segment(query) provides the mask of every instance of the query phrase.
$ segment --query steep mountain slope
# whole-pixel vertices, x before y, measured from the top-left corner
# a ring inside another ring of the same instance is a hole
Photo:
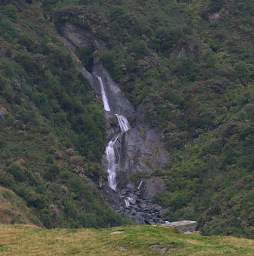
[[[25,224],[33,223],[39,225],[41,225],[40,221],[32,214],[31,210],[27,207],[25,202],[12,191],[2,187],[0,187],[0,217],[1,223],[9,224],[18,223],[27,223]]]
[[[67,227],[84,226],[104,226],[122,223],[120,218],[106,205],[94,184],[87,177],[92,178],[96,184],[102,171],[99,163],[104,147],[104,123],[101,104],[97,101],[93,92],[81,77],[68,53],[58,41],[54,28],[44,17],[39,4],[35,0],[32,5],[24,3],[24,1],[9,1],[1,3],[0,18],[0,43],[1,47],[0,72],[0,179],[1,185],[14,191],[18,196],[22,197],[35,216],[39,218],[42,224],[48,227],[63,226]],[[17,218],[15,222],[23,222]],[[5,222],[4,217],[0,222]]]
[[[106,1],[53,1],[44,1],[45,10],[51,14],[58,29],[65,23],[70,23],[92,32],[96,38],[104,42],[105,48],[96,53],[115,80],[121,85],[122,89],[148,123],[153,126],[161,129],[166,146],[171,153],[172,161],[166,170],[156,171],[154,175],[162,177],[167,186],[166,191],[156,196],[155,200],[168,209],[165,215],[169,220],[184,218],[200,219],[200,227],[205,234],[219,233],[241,233],[253,235],[253,162],[252,158],[253,150],[252,142],[253,134],[253,73],[254,69],[253,56],[253,6],[251,2],[230,0],[220,1],[215,0],[177,1]],[[88,68],[92,49],[84,48],[80,55]]]
[[[150,0],[145,1],[129,0],[55,0],[31,1],[7,0],[1,2],[0,30],[1,34],[0,87],[0,109],[1,185],[10,189],[25,200],[44,225],[51,226],[67,226],[120,224],[122,220],[106,207],[97,190],[87,177],[97,183],[106,176],[100,165],[105,143],[105,128],[102,105],[75,67],[76,63],[72,60],[68,51],[59,40],[55,27],[59,33],[64,24],[71,24],[77,28],[85,29],[104,45],[99,50],[89,46],[79,49],[78,56],[89,71],[94,58],[99,59],[136,109],[138,117],[160,132],[165,145],[171,156],[168,167],[159,170],[155,168],[152,176],[165,183],[164,189],[153,198],[164,207],[165,218],[172,220],[187,218],[199,220],[201,230],[206,234],[219,233],[253,235],[254,218],[253,213],[254,204],[253,145],[253,104],[254,44],[253,35],[254,11],[252,1],[236,0],[204,0],[182,1]],[[152,174],[139,173],[130,178],[135,181]]]

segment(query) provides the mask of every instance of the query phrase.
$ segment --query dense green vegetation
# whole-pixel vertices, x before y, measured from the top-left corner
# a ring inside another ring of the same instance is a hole
[[[36,2],[32,6],[21,1],[7,1],[1,5],[0,14],[0,145],[0,185],[10,189],[25,201],[27,205],[40,220],[42,224],[48,227],[62,226],[66,227],[89,226],[105,226],[123,223],[120,217],[115,214],[104,202],[101,196],[89,178],[97,183],[102,171],[99,163],[104,147],[104,126],[103,111],[93,92],[81,77],[68,53],[58,41],[54,27],[43,17],[42,10]],[[6,218],[1,218],[1,222],[6,222]],[[15,222],[23,222],[19,217]],[[4,200],[0,200],[0,204],[5,204]]]
[[[4,222],[5,224],[22,223],[33,223],[38,225],[42,225],[41,224],[38,218],[32,213],[31,209],[27,208],[26,202],[19,197],[12,191],[3,187],[0,187],[0,214],[1,222]]]
[[[66,21],[90,30],[107,45],[107,49],[97,53],[115,80],[117,80],[126,94],[135,106],[144,105],[146,112],[146,121],[162,130],[166,145],[172,156],[172,160],[168,168],[157,174],[163,177],[167,185],[167,191],[157,196],[156,200],[168,209],[165,216],[171,220],[182,218],[199,219],[201,231],[207,234],[221,233],[253,235],[254,218],[253,213],[254,202],[253,147],[254,130],[253,101],[254,47],[253,43],[254,7],[252,1],[236,0],[215,0],[172,1],[155,0],[141,1],[127,0],[111,1],[89,0],[66,1],[44,1],[45,11],[50,13],[58,28]]]
[[[107,48],[96,53],[112,76],[121,86],[125,93],[135,106],[144,105],[146,112],[145,120],[151,125],[161,129],[163,137],[172,159],[167,169],[154,174],[162,176],[167,185],[167,190],[154,199],[168,209],[164,216],[171,220],[186,218],[199,220],[201,231],[206,234],[215,234],[219,233],[253,235],[254,217],[254,177],[253,173],[254,105],[253,75],[254,71],[254,6],[252,1],[240,0],[145,0],[50,0],[34,1],[32,5],[24,4],[32,1],[5,0],[0,12],[0,47],[0,105],[5,115],[0,121],[0,154],[1,184],[21,196],[47,226],[105,225],[119,223],[120,219],[107,209],[86,177],[80,178],[74,170],[81,172],[96,182],[102,174],[99,163],[104,146],[104,127],[101,107],[87,85],[78,74],[68,53],[59,42],[51,20],[59,29],[64,22],[76,24],[93,32],[96,37],[105,43]],[[91,49],[84,49],[82,54],[86,65],[90,65]],[[36,5],[42,1],[42,7]]]

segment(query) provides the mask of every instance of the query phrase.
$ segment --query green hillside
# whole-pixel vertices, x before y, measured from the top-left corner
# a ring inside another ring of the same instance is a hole
[[[168,168],[154,174],[163,177],[167,184],[167,191],[157,196],[155,200],[168,209],[166,217],[171,220],[187,218],[200,220],[200,227],[205,234],[231,233],[253,235],[254,180],[253,169],[253,100],[254,94],[253,85],[254,63],[253,18],[254,8],[250,1],[225,0],[162,1],[97,1],[55,1],[55,4],[45,4],[46,11],[50,11],[57,28],[66,22],[78,25],[91,31],[106,44],[107,48],[97,53],[112,76],[120,85],[130,100],[137,106],[144,105],[146,121],[151,125],[161,129],[166,146],[171,153],[172,160]]]
[[[12,4],[1,4],[0,15],[0,109],[0,185],[10,189],[26,201],[27,205],[40,220],[42,224],[48,227],[106,226],[122,223],[121,219],[107,206],[91,180],[98,184],[98,177],[102,171],[99,163],[104,147],[104,123],[102,107],[96,100],[95,95],[86,82],[81,77],[68,53],[58,41],[54,27],[44,18],[41,7],[36,3],[32,5],[24,4],[24,1],[7,1]],[[5,218],[0,220],[5,223]]]
[[[0,223],[10,224],[19,223],[25,223],[27,224],[34,223],[38,225],[41,225],[40,221],[32,214],[31,210],[27,207],[26,202],[16,195],[14,192],[2,187],[0,187]]]
[[[105,44],[105,48],[97,52],[97,56],[136,108],[143,107],[146,123],[160,130],[171,159],[166,169],[155,171],[153,175],[160,176],[166,183],[166,191],[153,198],[165,208],[165,218],[170,220],[189,219],[198,220],[201,231],[205,234],[230,234],[254,236],[254,176],[253,172],[254,106],[254,29],[254,5],[252,0],[145,0],[50,0],[34,1],[5,0],[0,3],[0,184],[14,192],[25,201],[27,205],[44,226],[52,227],[104,226],[122,224],[126,222],[108,207],[94,184],[98,184],[100,178],[105,179],[105,173],[100,167],[101,157],[106,144],[102,104],[79,74],[68,52],[59,41],[57,32],[64,23],[70,23],[88,30]],[[89,63],[91,49],[84,48],[80,55],[84,64]],[[225,248],[226,255],[240,255]],[[216,250],[213,255],[225,255]],[[246,249],[246,255],[253,253]]]

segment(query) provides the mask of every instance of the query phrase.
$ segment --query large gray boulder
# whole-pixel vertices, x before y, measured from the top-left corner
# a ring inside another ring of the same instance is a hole
[[[171,222],[167,222],[164,224],[162,225],[165,226],[172,227],[176,229],[181,232],[195,232],[197,229],[197,221],[186,220],[182,220],[182,221]]]

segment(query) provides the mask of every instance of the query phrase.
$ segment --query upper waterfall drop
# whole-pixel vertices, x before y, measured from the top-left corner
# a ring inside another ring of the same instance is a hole
[[[97,76],[98,81],[99,80],[101,91],[102,98],[103,102],[104,108],[105,111],[109,112],[111,111],[108,100],[107,96],[105,91],[104,84],[101,77],[99,76]]]

